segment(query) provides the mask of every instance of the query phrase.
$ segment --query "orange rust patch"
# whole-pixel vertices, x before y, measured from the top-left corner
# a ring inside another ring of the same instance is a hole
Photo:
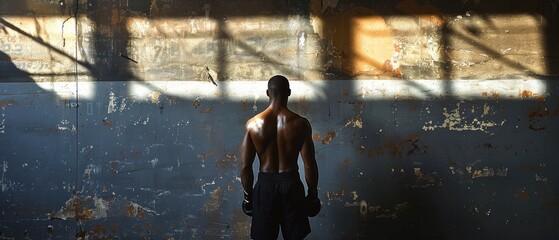
[[[128,203],[128,205],[126,208],[126,209],[128,213],[131,218],[140,217],[138,218],[143,218],[145,217],[144,212],[144,210],[139,206],[136,207],[134,204]]]
[[[194,108],[198,108],[200,105],[200,104],[199,100],[195,100],[192,105],[193,105]]]
[[[213,110],[211,108],[208,108],[201,110],[201,113],[211,113]]]
[[[335,131],[329,131],[327,135],[322,141],[323,144],[329,144],[335,136],[336,135]]]
[[[320,134],[316,133],[313,135],[313,141],[317,141],[320,140],[320,136],[321,138]]]
[[[500,94],[498,92],[492,91],[490,93],[486,92],[483,92],[481,93],[483,97],[491,97],[491,99],[496,99],[494,100],[500,99]]]
[[[103,125],[106,126],[112,126],[112,121],[104,119],[103,121]]]

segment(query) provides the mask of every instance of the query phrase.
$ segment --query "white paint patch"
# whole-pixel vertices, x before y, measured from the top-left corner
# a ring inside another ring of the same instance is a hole
[[[96,218],[107,218],[107,212],[109,208],[109,203],[101,198],[94,196],[93,199],[95,207],[93,210],[93,214],[95,217]]]
[[[101,172],[101,167],[93,164],[89,164],[85,169],[84,171],[84,175],[89,176],[92,174],[97,174]]]
[[[0,123],[0,134],[4,134],[5,132],[5,114],[2,114],[2,118],[3,117]]]
[[[8,163],[7,161],[3,161],[2,170],[2,177],[0,181],[1,181],[0,183],[2,190],[3,193],[7,187],[7,184],[5,182],[5,175],[8,170]]]
[[[155,158],[150,161],[152,165],[153,169],[154,168],[159,164],[159,159],[157,158]]]
[[[114,93],[112,92],[110,92],[109,96],[108,109],[107,113],[109,114],[115,112],[116,110],[116,98]]]
[[[73,133],[77,133],[77,130],[75,125],[68,126],[70,122],[67,120],[62,120],[58,126],[57,124],[57,129],[60,131],[64,131],[68,130],[72,132]]]

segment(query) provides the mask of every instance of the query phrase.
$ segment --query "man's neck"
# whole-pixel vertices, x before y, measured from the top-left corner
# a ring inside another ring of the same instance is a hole
[[[283,109],[287,109],[287,98],[283,99],[280,98],[276,99],[270,99],[270,103],[269,108],[274,111],[278,111]]]

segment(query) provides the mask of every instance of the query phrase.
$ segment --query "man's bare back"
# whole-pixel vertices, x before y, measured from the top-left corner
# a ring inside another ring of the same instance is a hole
[[[310,139],[310,123],[304,118],[286,108],[275,110],[269,108],[248,121],[247,126],[247,133],[254,146],[260,162],[260,172],[269,172],[273,173],[294,171],[298,171],[297,159],[300,151],[310,151],[309,147],[305,140]]]
[[[312,129],[308,120],[289,110],[287,106],[287,100],[291,93],[287,79],[282,76],[274,76],[269,80],[267,94],[271,100],[268,108],[247,121],[245,128],[245,133],[241,149],[241,180],[244,192],[243,211],[254,218],[251,233],[253,238],[259,234],[272,234],[267,231],[255,233],[255,221],[262,226],[263,222],[255,219],[266,219],[273,216],[258,209],[254,211],[256,215],[252,215],[252,202],[254,175],[252,167],[256,154],[259,160],[259,182],[261,176],[267,183],[271,179],[286,179],[286,175],[290,179],[296,179],[299,185],[295,184],[295,192],[282,194],[296,194],[296,197],[288,197],[296,202],[287,205],[296,207],[289,211],[296,211],[295,218],[291,221],[285,222],[286,226],[282,226],[282,230],[295,234],[302,234],[296,236],[306,236],[310,230],[306,217],[316,215],[320,209],[317,190],[318,178],[318,169],[315,157],[315,150],[312,138]],[[305,178],[308,188],[308,193],[306,199],[298,175],[298,159],[300,153],[304,166]],[[269,194],[259,193],[264,194],[256,199],[269,199],[273,202],[274,195],[279,193]],[[303,229],[298,232],[292,226],[297,226],[308,229]],[[267,225],[269,221],[265,221],[264,225],[275,227],[274,223]],[[267,204],[256,201],[257,205]],[[308,208],[317,210],[308,212]],[[307,204],[314,204],[313,207]]]

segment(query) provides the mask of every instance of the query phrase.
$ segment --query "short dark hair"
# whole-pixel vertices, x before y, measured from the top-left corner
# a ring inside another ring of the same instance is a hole
[[[287,78],[281,75],[274,75],[268,82],[268,89],[278,90],[283,91],[288,90],[290,89],[289,84],[289,82]]]

